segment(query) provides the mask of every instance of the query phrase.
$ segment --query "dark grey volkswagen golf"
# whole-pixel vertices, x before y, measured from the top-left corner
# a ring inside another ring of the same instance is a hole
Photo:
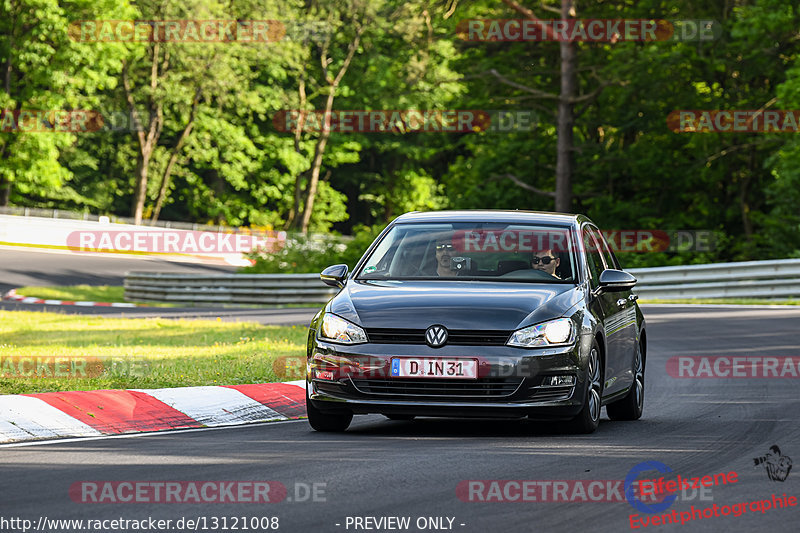
[[[631,291],[637,279],[623,271],[598,228],[583,215],[516,211],[442,211],[401,215],[384,230],[349,274],[347,265],[330,266],[321,275],[323,282],[341,289],[312,320],[308,337],[307,408],[310,425],[318,431],[344,431],[355,414],[380,413],[391,419],[409,420],[417,416],[530,418],[536,420],[566,420],[572,431],[588,433],[597,429],[602,405],[612,420],[634,420],[642,417],[646,352],[645,320]]]

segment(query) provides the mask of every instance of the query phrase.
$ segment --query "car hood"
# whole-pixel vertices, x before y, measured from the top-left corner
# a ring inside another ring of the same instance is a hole
[[[345,287],[329,304],[329,311],[366,328],[381,328],[424,329],[433,324],[441,324],[450,329],[511,330],[550,319],[560,317],[584,297],[582,287],[568,284],[454,281],[364,281],[350,280]]]

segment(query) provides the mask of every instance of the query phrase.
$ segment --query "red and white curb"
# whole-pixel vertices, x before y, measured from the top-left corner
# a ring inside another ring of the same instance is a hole
[[[0,395],[0,444],[45,439],[76,437],[94,437],[127,433],[148,432],[176,429],[224,426],[258,422],[290,420],[305,417],[305,380],[291,382],[221,386],[207,386],[157,389],[79,391],[13,395]]]
[[[138,305],[133,303],[111,302],[76,301],[70,301],[47,299],[43,299],[32,297],[27,297],[16,293],[16,289],[12,289],[2,296],[2,300],[10,300],[25,304],[65,305],[70,305],[88,307],[98,306],[105,307],[117,307],[128,308],[137,307]]]

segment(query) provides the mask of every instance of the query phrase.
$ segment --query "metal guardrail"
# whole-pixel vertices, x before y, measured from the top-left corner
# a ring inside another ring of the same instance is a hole
[[[638,282],[634,290],[642,299],[755,298],[781,298],[800,297],[800,259],[757,261],[630,269],[630,273],[637,277]]]
[[[321,283],[318,274],[244,274],[201,275],[146,272],[129,272],[125,278],[125,300],[178,303],[283,304],[322,304],[338,291]],[[800,297],[800,259],[629,269],[639,281],[634,291],[643,299],[724,298],[779,298]]]
[[[146,272],[130,272],[125,275],[124,290],[126,300],[179,303],[278,304],[317,304],[325,302],[336,293],[337,289],[322,284],[318,274],[231,274],[209,275],[181,274]]]

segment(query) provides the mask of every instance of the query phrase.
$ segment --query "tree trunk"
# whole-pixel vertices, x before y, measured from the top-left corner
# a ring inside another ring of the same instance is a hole
[[[574,42],[563,41],[559,43],[561,68],[560,77],[560,92],[558,96],[557,138],[555,198],[555,210],[561,212],[570,212],[572,201],[572,175],[573,171],[572,154],[574,147],[574,123],[575,119],[574,106],[577,99],[577,49]],[[532,10],[522,5],[515,0],[500,0],[505,4],[524,16],[531,20],[541,20]],[[564,20],[575,18],[576,14],[574,0],[561,0],[560,18]],[[543,97],[552,97],[549,93],[522,86],[500,76],[495,71],[491,71],[502,82]],[[556,9],[547,7],[551,11]],[[544,3],[541,8],[545,9]]]
[[[136,182],[134,192],[134,197],[132,205],[132,212],[134,220],[134,224],[138,225],[142,222],[143,215],[144,199],[146,195],[147,187],[149,162],[152,151],[143,149],[139,155],[137,163],[136,178]]]
[[[751,180],[757,169],[755,155],[755,149],[751,147],[749,156],[748,167],[741,172],[742,176],[740,181],[739,198],[740,213],[741,215],[745,239],[750,244],[753,236],[753,226],[750,214],[750,206],[748,200],[748,191]]]
[[[188,120],[176,144],[173,148],[170,158],[163,174],[159,191],[151,219],[151,225],[155,225],[157,221],[166,198],[172,170],[187,139],[191,133],[199,105],[201,94],[200,89],[198,86],[193,100],[190,115]]]
[[[12,182],[9,180],[0,178],[0,207],[8,207],[10,200],[10,196],[12,188]]]
[[[0,206],[5,207],[9,205],[10,199],[10,195],[12,187],[12,183],[10,179],[0,176]],[[7,159],[7,145],[3,145],[0,151],[0,161]]]
[[[571,181],[573,169],[572,160],[572,155],[574,143],[574,106],[573,101],[577,94],[577,84],[576,80],[577,62],[576,48],[574,42],[560,42],[561,72],[561,88],[559,101],[557,125],[557,150],[555,210],[559,212],[570,212],[572,203],[572,188]],[[566,20],[575,16],[574,0],[561,0],[561,17]]]
[[[307,233],[312,213],[317,191],[323,157],[328,139],[330,135],[330,128],[323,126],[323,131],[316,145],[314,158],[308,183],[306,190],[306,199],[302,215],[302,219],[300,227],[302,233]],[[326,119],[324,123],[327,127],[327,118],[332,110],[336,87],[331,87],[331,90],[326,101],[325,115]]]
[[[302,138],[303,128],[304,130],[306,98],[304,72],[300,78],[298,87],[299,99],[299,115],[296,128],[294,134],[294,148],[296,153],[301,154],[300,142]],[[294,228],[299,218],[302,201],[302,184],[303,178],[306,172],[302,172],[295,177],[293,204],[287,217],[286,228],[290,229]]]
[[[157,41],[153,46],[150,82],[150,121],[146,135],[141,129],[135,133],[139,146],[139,153],[137,159],[136,183],[134,187],[134,197],[132,207],[132,213],[134,220],[134,224],[138,225],[142,222],[144,206],[147,191],[148,169],[151,157],[160,136],[163,123],[163,110],[161,104],[157,102],[155,93],[158,85],[158,65],[160,46]],[[133,95],[133,91],[127,72],[128,67],[127,63],[123,62],[122,77],[124,92],[131,113],[138,125],[142,124]],[[161,70],[166,70],[166,61]]]
[[[339,84],[347,71],[354,55],[358,48],[364,28],[362,24],[356,22],[356,31],[353,39],[348,46],[348,51],[343,63],[335,77],[331,77],[328,73],[328,66],[332,60],[328,56],[328,41],[323,46],[320,59],[324,77],[328,84],[329,92],[326,101],[323,130],[315,147],[315,151],[306,192],[305,205],[301,216],[295,209],[293,213],[294,217],[292,226],[299,229],[303,233],[307,233],[313,210],[318,185],[322,162],[326,146],[330,133],[328,118],[330,114]]]
[[[13,33],[9,36],[8,53],[3,71],[4,83],[4,87],[5,91],[10,98],[11,95],[11,77],[13,70],[11,59],[12,52],[15,46],[15,41]],[[5,207],[9,205],[12,186],[12,180],[0,177],[0,206]],[[6,153],[8,146],[4,144],[0,159],[6,159],[9,157]],[[22,103],[18,101],[17,108],[19,109]]]
[[[166,197],[170,180],[172,168],[177,161],[179,153],[181,149],[181,141],[174,147],[167,165],[163,173],[158,195],[151,218],[151,225],[155,225],[158,219]],[[191,127],[187,128],[190,132]]]

